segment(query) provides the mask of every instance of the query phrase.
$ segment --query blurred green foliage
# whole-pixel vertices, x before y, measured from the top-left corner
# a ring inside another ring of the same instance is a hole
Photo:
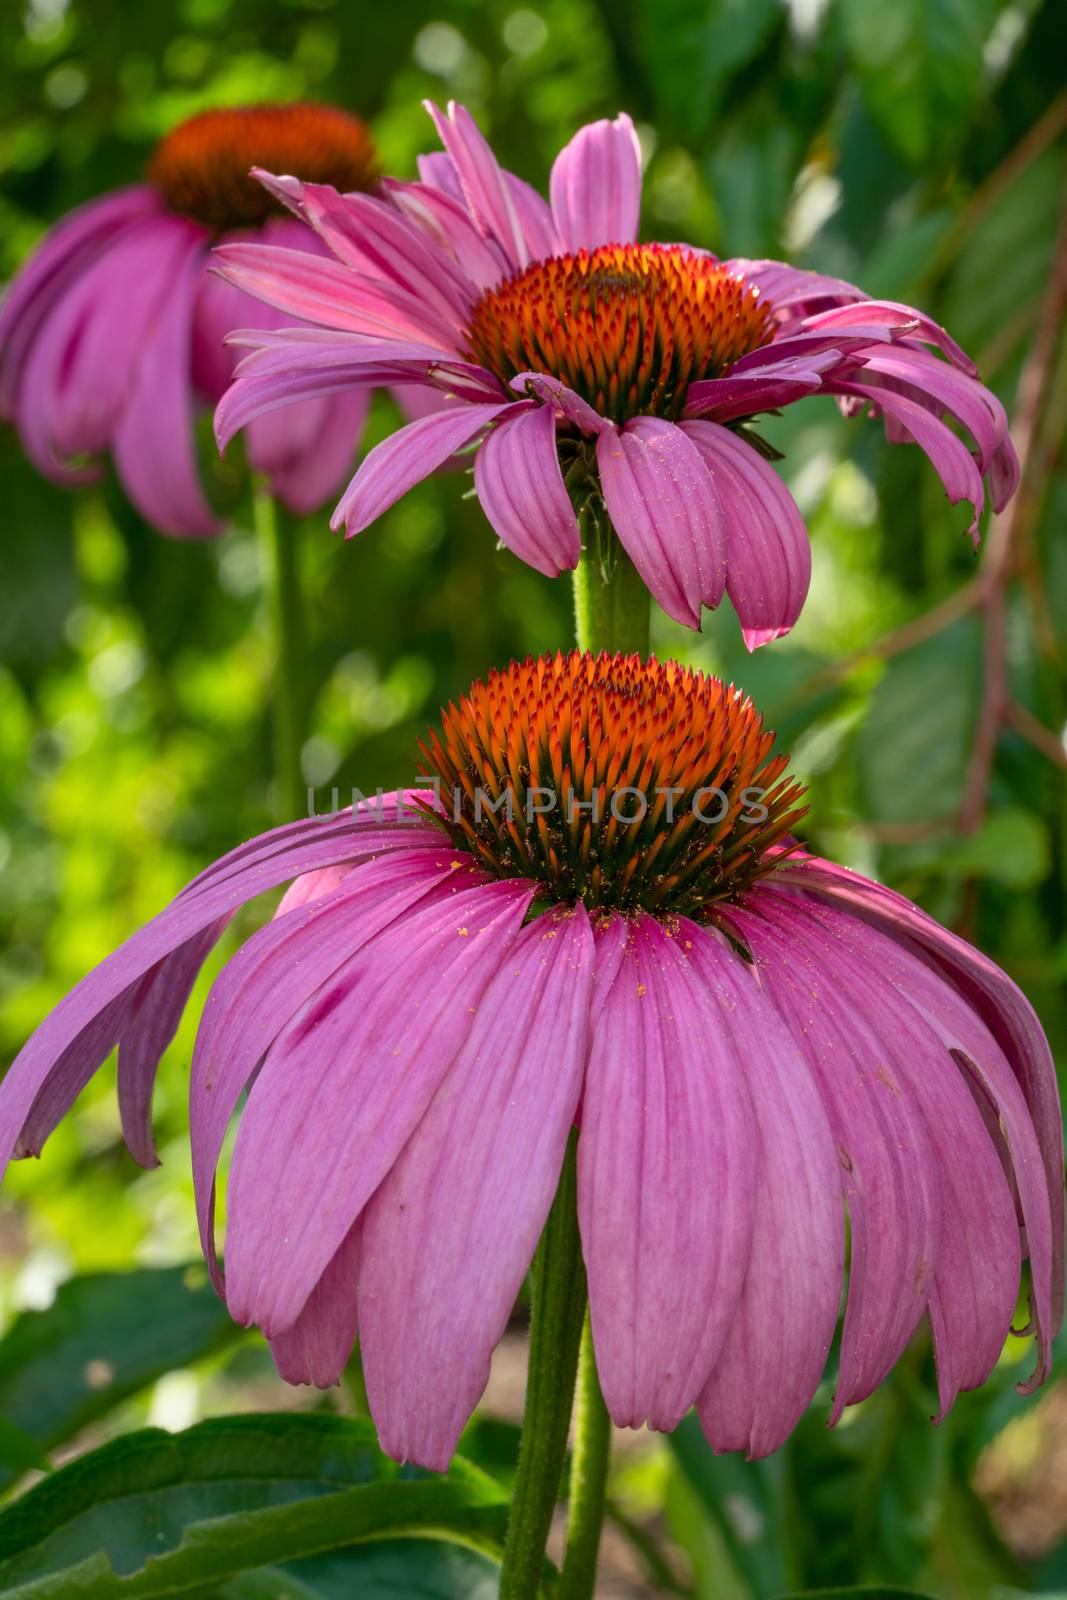
[[[647,161],[643,235],[689,241],[728,254],[777,254],[933,311],[968,349],[1011,410],[1049,276],[1065,185],[1062,17],[1045,0],[442,0],[373,8],[338,0],[23,0],[0,11],[0,276],[13,272],[45,228],[74,204],[141,175],[154,139],[182,116],[213,103],[307,96],[338,101],[372,121],[385,169],[406,176],[433,141],[419,99],[456,97],[471,105],[504,162],[541,187],[555,152],[581,122],[626,107],[637,118]],[[813,594],[793,636],[749,658],[727,605],[696,638],[657,617],[655,647],[734,678],[755,696],[811,786],[810,836],[821,851],[883,877],[968,933],[1026,987],[1062,1055],[1067,1039],[1067,862],[1063,774],[1032,741],[1035,721],[1055,745],[1067,719],[1063,665],[1067,628],[1067,483],[1060,458],[1067,385],[1062,333],[1039,430],[1042,467],[1007,595],[1009,693],[1026,715],[1000,734],[982,826],[965,838],[955,828],[978,721],[986,640],[978,614],[965,615],[900,653],[857,653],[954,595],[976,572],[963,523],[918,450],[889,449],[877,424],[840,418],[830,401],[808,401],[766,427],[813,534]],[[75,498],[37,479],[9,434],[0,439],[0,496],[6,509],[0,564],[0,1048],[8,1056],[69,986],[212,858],[270,821],[270,650],[263,561],[234,467],[207,466],[235,524],[216,544],[183,546],[145,528],[112,481]],[[630,1539],[649,1592],[765,1598],[790,1588],[864,1581],[913,1585],[958,1600],[1063,1586],[1067,1557],[1052,1549],[1067,1520],[1062,1494],[1033,1538],[1010,1553],[972,1484],[990,1445],[1009,1479],[1020,1453],[1002,1443],[1035,1414],[1011,1389],[1023,1356],[1015,1340],[996,1383],[933,1431],[924,1356],[828,1436],[821,1403],[780,1458],[757,1467],[712,1459],[688,1422],[667,1447],[622,1456],[613,1489],[617,1537]],[[570,641],[570,595],[497,550],[462,472],[429,482],[347,546],[316,516],[299,530],[311,634],[311,723],[303,767],[316,789],[388,786],[416,771],[415,738],[440,704],[493,662]],[[53,1138],[43,1160],[14,1171],[0,1213],[0,1300],[10,1312],[44,1303],[69,1274],[185,1262],[197,1251],[184,1127],[192,1024],[185,1022],[159,1076],[160,1171],[140,1173],[124,1154],[106,1070]],[[195,1340],[165,1358],[190,1370],[129,1399],[133,1384],[117,1384],[109,1427],[283,1399],[257,1340],[206,1366]],[[22,1414],[0,1438],[0,1460],[22,1471],[39,1447]],[[48,1449],[107,1407],[81,1408],[75,1384],[64,1418],[39,1439]],[[371,441],[396,424],[385,397],[376,399]],[[17,1322],[0,1363],[27,1345]],[[142,1386],[163,1370],[142,1354]]]

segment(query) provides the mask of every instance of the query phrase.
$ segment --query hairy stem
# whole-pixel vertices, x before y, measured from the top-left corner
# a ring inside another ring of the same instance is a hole
[[[598,1554],[606,1501],[606,1486],[611,1444],[611,1425],[599,1382],[588,1314],[583,1331],[580,1352],[568,1505],[568,1523],[559,1600],[593,1600]]]

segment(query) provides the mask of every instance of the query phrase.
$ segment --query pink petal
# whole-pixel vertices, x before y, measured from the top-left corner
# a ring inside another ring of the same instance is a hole
[[[200,485],[195,454],[191,359],[193,313],[204,269],[203,245],[199,230],[188,239],[184,260],[175,267],[171,290],[146,345],[112,443],[116,468],[126,490],[142,515],[160,531],[180,537],[205,537],[219,532],[221,525],[205,499]]]
[[[733,258],[722,263],[747,283],[758,287],[782,320],[786,321],[843,304],[865,301],[864,292],[846,281],[791,266],[772,259]]]
[[[617,1425],[672,1430],[699,1393],[735,1315],[749,1257],[753,1221],[756,1148],[746,1062],[738,1051],[722,986],[710,996],[687,955],[687,946],[706,936],[684,921],[673,937],[651,917],[615,918],[598,933],[598,987],[578,1149],[578,1203],[598,1370],[609,1411]]]
[[[342,263],[298,249],[283,249],[270,244],[237,242],[219,245],[212,254],[213,269],[231,285],[285,313],[331,329],[410,340],[433,346],[440,354],[453,355],[462,353],[463,320],[453,308],[445,316],[419,300],[417,296],[393,282],[378,278],[364,278]]]
[[[701,453],[722,507],[727,530],[727,565],[726,588],[742,626],[746,646],[752,650],[790,631],[800,614],[809,588],[811,565],[810,545],[802,516],[778,474],[737,434],[710,421],[691,421],[679,425]]]
[[[512,269],[524,267],[531,260],[531,252],[526,240],[511,184],[467,109],[450,101],[446,116],[433,102],[423,101],[425,106],[454,165],[464,199],[472,218],[484,236],[496,242]]]
[[[940,1221],[940,1185],[937,1163],[914,1096],[893,1091],[896,1049],[892,1032],[887,1038],[873,1030],[863,1011],[855,1011],[825,969],[819,953],[826,934],[802,920],[791,923],[779,897],[753,891],[750,910],[731,911],[730,920],[755,957],[763,989],[785,1020],[792,1037],[800,1046],[822,1099],[840,1160],[841,1183],[850,1214],[851,1240],[849,1288],[832,1422],[837,1422],[845,1405],[856,1403],[874,1390],[897,1361],[925,1313],[936,1260]],[[871,1070],[885,1056],[888,1071]]]
[[[750,970],[726,942],[706,933],[693,941],[692,964],[725,1013],[725,1024],[751,1084],[758,1143],[754,1224],[747,1276],[721,1352],[696,1404],[702,1425],[715,1451],[738,1449],[758,1458],[781,1446],[810,1402],[822,1374],[837,1319],[844,1269],[844,1224],[836,1149],[819,1093],[801,1053]]]
[[[330,520],[333,528],[345,527],[348,538],[365,529],[415,485],[430,474],[495,419],[513,410],[508,403],[468,405],[438,412],[403,427],[368,453]]]
[[[45,236],[7,288],[0,305],[0,414],[11,421],[15,418],[24,365],[45,322],[67,291],[78,282],[98,256],[120,242],[128,226],[160,214],[159,197],[147,186],[136,186],[100,196],[66,214]]]
[[[860,875],[817,858],[784,869],[802,888],[843,905],[911,948],[913,943],[959,990],[996,1039],[1022,1089],[1038,1139],[1050,1205],[1053,1254],[1049,1329],[1054,1336],[1062,1321],[1064,1294],[1064,1161],[1060,1099],[1055,1066],[1045,1033],[1029,1001],[1010,977],[974,947],[948,931],[903,896]]]
[[[464,270],[479,290],[495,286],[507,274],[508,266],[504,254],[493,241],[485,238],[472,221],[460,195],[455,196],[427,183],[406,183],[385,179],[383,190],[401,213],[430,235]],[[442,154],[439,158],[454,173],[450,159]]]
[[[732,371],[723,377],[699,380],[689,385],[686,394],[685,417],[707,416],[723,422],[765,411],[781,409],[822,387],[825,374],[839,364],[840,352],[832,348],[803,358],[772,360],[768,351],[765,364],[732,376]]]
[[[229,1183],[226,1255],[227,1301],[236,1321],[258,1324],[270,1338],[292,1325],[342,1240],[402,1152],[464,1044],[488,984],[506,960],[534,893],[533,884],[483,881],[468,889],[447,885],[372,940],[300,1009],[268,1051],[240,1123]]]
[[[357,1333],[357,1289],[362,1225],[357,1222],[349,1232],[328,1264],[294,1323],[287,1329],[270,1340],[270,1349],[280,1376],[288,1383],[313,1385],[325,1389],[338,1383],[351,1356]]]
[[[631,118],[623,112],[613,121],[601,120],[583,127],[560,152],[553,165],[550,183],[551,203],[559,235],[565,250],[594,249],[601,245],[633,243],[637,237],[641,195],[641,149]]]
[[[207,999],[196,1042],[190,1077],[190,1131],[194,1185],[202,1248],[216,1284],[221,1284],[214,1242],[215,1174],[225,1134],[238,1101],[279,1034],[305,1003],[378,933],[439,884],[454,877],[453,852],[418,850],[389,853],[384,859],[346,870],[337,887],[278,916],[244,943],[225,966]]]
[[[968,531],[977,546],[979,519],[984,508],[985,498],[981,475],[970,452],[951,429],[931,414],[924,405],[882,387],[834,378],[826,383],[827,392],[867,399],[872,406],[894,422],[904,435],[918,444],[930,460],[942,481],[948,499],[954,504],[964,501],[972,506],[973,516]]]
[[[804,326],[810,330],[833,330],[857,324],[881,323],[888,327],[915,324],[918,336],[925,341],[934,344],[946,354],[954,365],[972,377],[977,377],[977,369],[974,363],[941,326],[915,308],[897,302],[864,300],[821,311],[807,317]]]
[[[669,615],[688,626],[699,629],[701,602],[713,608],[721,602],[726,576],[727,536],[722,510],[699,450],[679,427],[661,419],[639,416],[620,430],[602,433],[597,440],[597,459],[606,508],[615,531],[651,593]]]
[[[555,414],[547,405],[515,411],[491,431],[475,456],[474,481],[480,504],[502,543],[533,568],[552,577],[577,566],[582,551],[576,514],[565,488],[557,454]]]
[[[474,1012],[463,1019],[468,1034],[420,1124],[365,1210],[359,1297],[360,1334],[369,1399],[383,1448],[392,1456],[444,1471],[488,1378],[491,1354],[506,1327],[555,1194],[585,1069],[594,944],[588,918],[581,904],[570,915],[542,915],[516,933]]]
[[[524,396],[529,395],[547,406],[555,409],[587,435],[615,431],[615,425],[600,415],[583,399],[552,376],[528,371],[519,374],[510,380],[510,388]]]
[[[363,389],[297,403],[285,409],[263,414],[248,425],[247,455],[253,469],[267,475],[272,494],[296,515],[309,515],[337,495],[350,473],[372,400],[370,390]]]

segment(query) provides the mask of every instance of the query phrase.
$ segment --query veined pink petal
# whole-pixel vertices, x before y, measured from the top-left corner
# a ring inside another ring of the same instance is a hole
[[[414,485],[425,478],[495,419],[510,413],[514,404],[505,401],[494,404],[469,405],[435,413],[403,427],[374,448],[365,458],[334,513],[330,526],[337,529],[344,525],[348,537],[354,536],[372,523]]]
[[[477,289],[459,264],[391,205],[368,194],[339,194],[331,186],[286,179],[284,193],[274,187],[272,176],[254,168],[252,173],[311,226],[337,258],[363,277],[380,278],[396,284],[447,321],[469,309],[477,296]]]
[[[617,1425],[671,1430],[695,1401],[735,1316],[750,1253],[755,1201],[757,1145],[745,1061],[733,1032],[723,985],[710,997],[693,971],[686,946],[706,936],[684,920],[673,936],[650,916],[616,918],[598,932],[598,986],[578,1145],[578,1204],[598,1370],[609,1411]]]
[[[857,324],[881,323],[888,327],[912,324],[916,326],[917,336],[926,342],[933,343],[947,355],[952,364],[973,378],[977,376],[977,366],[948,334],[946,330],[920,311],[900,302],[863,300],[814,313],[805,319],[805,328],[813,331],[834,330]]]
[[[1050,1331],[1054,1335],[1062,1323],[1064,1299],[1064,1161],[1060,1100],[1055,1066],[1046,1036],[1029,1001],[1007,974],[971,945],[957,937],[900,894],[828,861],[815,859],[794,863],[782,871],[807,891],[843,905],[910,947],[912,943],[957,987],[996,1039],[1023,1090],[1040,1146],[1050,1206],[1053,1248]]]
[[[706,416],[721,421],[747,416],[759,411],[776,410],[802,398],[820,388],[824,380],[823,375],[839,364],[841,354],[835,349],[820,352],[808,357],[769,363],[738,374],[697,381],[688,386],[684,417]]]
[[[797,268],[773,259],[732,258],[722,263],[751,284],[759,288],[783,321],[806,316],[824,309],[866,300],[862,290],[844,280]]]
[[[385,279],[362,279],[352,269],[335,260],[298,249],[284,249],[270,244],[235,242],[219,245],[212,253],[212,266],[226,281],[283,312],[321,326],[381,337],[391,337],[428,344],[445,355],[462,354],[462,320],[455,310],[447,318],[398,285]]]
[[[833,377],[825,385],[827,392],[864,399],[893,422],[926,453],[942,481],[948,499],[954,504],[964,501],[972,506],[973,515],[968,531],[977,547],[979,520],[986,502],[981,475],[971,453],[955,434],[924,406],[905,396],[883,388]]]
[[[793,365],[802,370],[809,369],[812,359],[828,351],[840,355],[863,352],[867,348],[893,344],[898,335],[895,328],[874,324],[853,326],[846,330],[832,328],[821,331],[805,331],[803,324],[798,331],[792,323],[789,331],[780,332],[769,344],[764,344],[731,364],[728,371],[730,377],[739,376],[754,369],[771,373],[778,362],[782,363],[786,371]],[[825,362],[811,370],[826,370]]]
[[[337,1248],[406,1145],[464,1044],[473,1015],[495,973],[505,964],[534,892],[533,884],[482,880],[469,889],[448,886],[371,941],[302,1007],[270,1048],[241,1119],[228,1188],[226,1266],[228,1306],[237,1321],[258,1324],[270,1338],[292,1325]]]
[[[466,107],[450,101],[446,115],[432,101],[423,102],[453,163],[464,198],[473,219],[484,235],[498,243],[512,269],[524,267],[531,258],[531,252],[524,233],[514,192],[490,147]]]
[[[1021,1251],[1013,1198],[996,1148],[968,1085],[922,1011],[882,976],[883,943],[876,933],[826,905],[806,908],[799,903],[787,912],[796,937],[803,930],[810,942],[817,942],[819,928],[826,930],[818,949],[819,965],[846,1007],[865,1011],[883,1045],[884,1058],[876,1066],[897,1090],[912,1097],[920,1110],[935,1157],[941,1190],[939,1239],[929,1302],[943,1417],[959,1392],[983,1383],[999,1357],[1010,1326],[1018,1288]]]
[[[894,1076],[894,1035],[883,1036],[831,981],[819,958],[823,932],[804,921],[791,925],[781,897],[756,890],[748,907],[731,911],[730,920],[754,956],[765,993],[784,1018],[792,1038],[800,1045],[823,1102],[839,1156],[841,1182],[851,1222],[850,1273],[838,1380],[830,1422],[837,1422],[844,1407],[869,1395],[897,1361],[925,1313],[935,1267],[940,1226],[940,1181],[935,1156],[914,1096],[902,1093]],[[889,1070],[877,1068],[885,1056]]]
[[[556,225],[564,250],[594,249],[600,245],[636,242],[641,196],[641,149],[631,118],[623,112],[614,121],[602,120],[584,126],[559,153],[552,168],[550,184],[551,203]]]
[[[480,291],[492,287],[507,274],[507,266],[504,255],[492,240],[485,238],[472,221],[460,195],[453,195],[428,183],[406,183],[386,179],[382,187],[395,206],[410,220],[423,229],[460,264]],[[442,154],[440,158],[452,172],[451,160]]]
[[[127,492],[144,517],[161,531],[180,537],[204,537],[218,532],[221,524],[204,497],[197,470],[193,432],[193,405],[189,354],[194,310],[204,268],[202,237],[198,229],[189,238],[183,259],[175,268],[170,291],[143,353],[112,443],[115,466]]]
[[[542,915],[516,933],[474,1012],[460,1018],[467,1037],[422,1120],[365,1211],[359,1297],[360,1335],[369,1400],[383,1446],[395,1458],[444,1471],[488,1378],[491,1353],[505,1328],[555,1194],[585,1069],[594,939],[581,903],[570,915]]]
[[[577,519],[564,484],[557,453],[555,415],[549,406],[533,406],[525,410],[515,410],[492,430],[478,450],[474,465],[474,481],[480,504],[502,543],[529,565],[553,578],[577,565],[582,551]]]
[[[532,186],[514,174],[504,170],[504,182],[517,215],[530,258],[534,260],[543,260],[559,253],[562,247],[550,206]]]
[[[721,601],[726,579],[727,537],[722,510],[702,456],[690,439],[674,423],[651,417],[638,417],[620,430],[601,433],[597,442],[597,459],[607,512],[622,544],[654,597],[669,615],[688,626],[699,628],[701,603],[713,608]]]
[[[193,1175],[202,1248],[215,1282],[221,1287],[214,1240],[215,1173],[227,1127],[239,1099],[276,1038],[304,1004],[371,939],[435,887],[455,876],[455,851],[420,849],[390,853],[384,860],[348,870],[333,889],[278,916],[239,947],[216,980],[204,1008],[193,1057],[190,1082],[190,1129]]]
[[[326,1389],[338,1383],[351,1356],[357,1333],[357,1292],[362,1226],[358,1221],[349,1232],[328,1264],[294,1323],[269,1341],[272,1356],[280,1376],[289,1384],[307,1384]]]
[[[544,404],[557,410],[584,433],[593,435],[615,431],[615,425],[605,418],[572,390],[552,376],[530,371],[521,373],[510,380],[510,387],[519,394],[534,396]]]
[[[778,474],[738,434],[710,421],[688,421],[679,425],[701,452],[723,510],[727,541],[726,589],[740,621],[746,645],[751,650],[789,632],[799,615],[808,592],[811,568],[810,546],[802,516]]]
[[[697,1402],[701,1423],[715,1451],[743,1449],[753,1458],[771,1453],[784,1442],[811,1400],[823,1370],[836,1323],[844,1270],[844,1223],[837,1155],[830,1126],[810,1070],[770,1000],[762,993],[751,970],[728,944],[703,929],[689,954],[695,971],[718,999],[736,1051],[747,1071],[759,1144],[755,1180],[755,1217],[746,1279],[723,1346]]]

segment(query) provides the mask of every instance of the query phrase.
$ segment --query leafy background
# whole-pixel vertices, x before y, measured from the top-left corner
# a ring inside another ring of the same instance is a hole
[[[46,226],[76,202],[139,176],[155,138],[181,117],[211,103],[308,96],[336,100],[372,120],[385,168],[406,176],[431,140],[419,99],[457,97],[472,106],[505,163],[542,186],[554,153],[581,121],[627,107],[638,121],[647,163],[643,233],[736,254],[778,254],[936,311],[1032,435],[1031,471],[1001,569],[982,568],[919,451],[887,448],[880,429],[811,400],[768,427],[813,534],[813,596],[791,638],[748,658],[728,606],[696,638],[657,617],[655,647],[736,679],[759,700],[812,787],[811,837],[819,850],[888,880],[977,941],[1028,989],[1063,1057],[1067,963],[1063,749],[1067,607],[1063,194],[1067,113],[1059,8],[1039,0],[456,0],[367,8],[332,0],[31,0],[0,11],[0,274],[13,272]],[[237,467],[207,464],[234,529],[205,547],[167,542],[140,523],[111,482],[75,498],[38,480],[7,433],[0,440],[0,808],[0,1046],[7,1057],[69,986],[208,861],[270,821],[270,643],[263,572]],[[1,1523],[0,1558],[70,1515],[60,1564],[123,1534],[125,1496],[142,1489],[178,1544],[199,1516],[248,1511],[241,1470],[212,1489],[212,1461],[269,1461],[276,1526],[306,1528],[316,1493],[375,1494],[388,1466],[372,1457],[355,1384],[324,1399],[283,1389],[258,1338],[231,1329],[197,1266],[186,1130],[187,1020],[164,1064],[157,1105],[163,1168],[142,1174],[122,1151],[109,1072],[102,1073],[45,1151],[8,1178],[0,1215],[0,1482],[17,1489],[46,1467],[113,1438],[87,1477],[55,1476]],[[954,1600],[1067,1590],[1067,1392],[1019,1400],[1029,1341],[1013,1338],[992,1382],[933,1430],[931,1368],[921,1341],[890,1384],[828,1433],[824,1394],[782,1454],[759,1466],[710,1457],[691,1418],[668,1440],[638,1434],[618,1441],[602,1594],[758,1597],[844,1584],[899,1585]],[[568,641],[570,595],[497,550],[462,474],[427,484],[346,547],[315,517],[300,532],[313,636],[306,779],[327,794],[411,777],[415,737],[443,701],[490,663]],[[248,1545],[244,1574],[209,1564],[173,1582],[206,1595],[491,1594],[499,1488],[512,1472],[522,1369],[521,1307],[465,1449],[477,1464],[455,1492],[469,1506],[449,1545],[387,1541],[278,1568],[276,1551],[324,1550],[323,1542]],[[317,1415],[248,1424],[246,1435],[136,1433],[147,1424],[174,1431],[222,1413],[297,1409]],[[5,1578],[42,1594],[179,1593],[170,1587],[54,1587],[17,1553]],[[318,1428],[317,1469],[299,1467],[306,1426]],[[1010,697],[1010,720],[991,718],[990,686]],[[385,398],[376,401],[372,438],[395,423]],[[119,1562],[144,1562],[132,1533]],[[1004,674],[986,682],[1003,638]]]

